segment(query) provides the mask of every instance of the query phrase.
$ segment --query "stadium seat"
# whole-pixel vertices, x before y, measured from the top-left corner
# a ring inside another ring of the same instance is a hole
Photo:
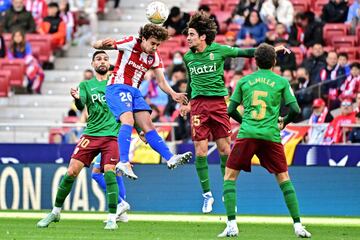
[[[317,1],[312,1],[313,5],[312,4],[313,13],[314,11],[316,15],[319,16],[318,14],[320,14],[321,15],[323,7],[330,1],[328,0],[315,0]]]
[[[63,136],[63,130],[60,128],[52,128],[51,130],[50,128],[49,135],[49,143],[55,143],[55,137],[56,135],[60,135]]]
[[[227,31],[232,31],[238,33],[240,31],[241,27],[242,26],[236,23],[230,23],[227,28]]]
[[[239,2],[239,0],[224,0],[223,5],[224,11],[231,12],[233,12],[237,6]],[[230,17],[231,15],[232,14],[228,15]]]
[[[217,18],[218,21],[220,25],[220,33],[225,33],[226,31],[227,26],[226,22],[231,16],[231,12],[229,11],[217,11],[213,13]]]
[[[323,28],[323,38],[325,42],[326,45],[330,45],[332,42],[332,38],[336,36],[346,36],[348,31],[348,25],[344,24],[325,24]]]
[[[354,36],[336,36],[332,38],[332,45],[335,47],[333,48],[342,47],[352,47],[356,45],[356,37]]]
[[[360,46],[360,25],[356,27],[356,31],[357,41]]]
[[[208,5],[210,8],[212,13],[213,12],[221,10],[222,6],[222,2],[219,0],[201,0],[199,4],[200,5]]]
[[[360,51],[360,48],[358,47],[341,47],[337,49],[337,53],[346,53],[348,56],[349,61],[353,61],[353,60],[357,59],[358,55]]]
[[[166,59],[169,59],[170,57],[171,48],[161,46],[161,47],[157,49],[157,52],[160,56],[163,61]]]
[[[10,77],[11,73],[10,70],[0,70],[0,97],[8,97],[10,85]]]
[[[293,4],[294,10],[296,13],[301,12],[305,12],[309,10],[310,9],[310,5],[308,1],[304,0],[291,0],[292,4]]]
[[[0,69],[4,69],[9,70],[11,71],[10,80],[10,86],[17,86],[22,87],[23,85],[24,76],[25,72],[25,63],[23,59],[7,60],[9,59],[1,59],[0,62]]]
[[[216,35],[215,40],[215,42],[222,44],[225,44],[225,39],[226,39],[225,35],[221,34],[217,34],[219,35]]]
[[[304,55],[300,47],[291,47],[290,49],[295,55],[296,60],[296,64],[299,65],[302,63],[304,56]]]
[[[30,43],[32,47],[34,57],[35,56],[37,56],[40,63],[47,62],[52,54],[53,51],[51,42],[51,38],[50,34],[48,35],[30,34],[26,34],[26,38]]]

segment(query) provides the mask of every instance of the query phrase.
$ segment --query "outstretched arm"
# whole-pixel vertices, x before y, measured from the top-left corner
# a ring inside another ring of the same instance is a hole
[[[293,102],[288,105],[289,109],[289,113],[284,117],[279,117],[279,128],[282,129],[286,127],[286,125],[293,121],[301,111],[299,106],[297,102]]]
[[[170,86],[165,79],[165,77],[162,69],[160,68],[155,68],[154,71],[157,82],[161,90],[162,90],[166,93],[171,96],[173,100],[179,103],[183,104],[187,104],[188,102],[188,100],[186,96],[186,93],[178,93],[173,90]]]
[[[115,43],[116,45],[116,41],[113,39],[107,38],[105,39],[96,41],[93,45],[93,48],[101,50],[115,50],[116,48]]]

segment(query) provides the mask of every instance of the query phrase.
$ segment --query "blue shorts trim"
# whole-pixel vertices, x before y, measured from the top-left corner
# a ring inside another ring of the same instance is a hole
[[[119,121],[119,117],[126,112],[132,112],[147,111],[151,112],[151,108],[146,102],[141,93],[139,89],[130,86],[125,84],[114,84],[106,86],[106,91],[105,95],[107,104],[117,121]]]

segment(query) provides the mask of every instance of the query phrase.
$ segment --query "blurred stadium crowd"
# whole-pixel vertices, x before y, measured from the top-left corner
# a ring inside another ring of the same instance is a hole
[[[217,43],[245,48],[255,47],[264,41],[275,46],[280,44],[288,46],[293,52],[288,55],[279,53],[274,71],[288,79],[303,111],[297,122],[304,121],[309,124],[322,123],[331,123],[318,131],[322,133],[320,141],[314,131],[309,133],[307,140],[312,143],[343,143],[343,130],[348,142],[360,142],[360,129],[342,128],[342,124],[360,123],[360,0],[200,0],[198,8],[191,12],[185,12],[177,6],[170,6],[170,14],[164,25],[172,37],[161,45],[158,51],[163,60],[168,81],[175,91],[185,92],[187,85],[187,75],[182,56],[188,49],[185,36],[183,32],[190,17],[197,10],[204,11],[213,17],[218,27]],[[27,78],[26,90],[29,94],[34,93],[41,94],[41,85],[45,78],[44,69],[53,69],[55,57],[68,50],[69,46],[89,44],[97,38],[98,28],[98,17],[105,14],[106,1],[72,0],[49,1],[43,0],[0,0],[0,59],[0,96],[8,96],[9,86],[22,86],[23,75]],[[140,88],[153,110],[152,116],[154,122],[178,122],[179,126],[175,130],[175,140],[187,140],[191,138],[189,119],[179,117],[179,106],[158,87],[153,73],[149,70]],[[243,76],[256,70],[254,59],[226,59],[224,79],[230,95],[238,80]],[[72,129],[65,132],[53,133],[51,141],[59,135],[64,142],[72,142],[81,134],[80,130]],[[73,108],[63,122],[78,122],[80,113]],[[85,70],[84,79],[92,78],[92,70]],[[117,10],[119,4],[119,0],[110,4]]]

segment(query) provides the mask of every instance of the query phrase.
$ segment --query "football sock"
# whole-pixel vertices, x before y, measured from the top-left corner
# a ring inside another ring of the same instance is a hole
[[[200,181],[203,192],[204,193],[206,193],[210,191],[210,186],[208,170],[208,166],[207,157],[205,156],[196,156],[195,164],[197,173]]]
[[[129,160],[129,152],[131,140],[131,135],[133,126],[125,124],[122,124],[119,131],[118,138],[118,143],[120,151],[120,161],[124,163],[128,162]]]
[[[220,158],[221,160],[220,164],[222,176],[223,178],[225,174],[225,170],[227,159],[228,159],[228,155],[220,155]]]
[[[157,152],[165,159],[168,161],[174,154],[172,154],[170,150],[163,140],[159,135],[155,129],[154,129],[150,131],[146,133],[145,132],[145,137],[150,146]]]
[[[291,181],[289,180],[280,183],[280,187],[283,193],[286,204],[294,223],[300,222],[300,214],[298,202],[295,190]]]
[[[225,180],[223,186],[223,191],[224,203],[226,210],[227,216],[229,221],[237,219],[236,218],[236,186],[235,181],[229,180]]]
[[[119,199],[118,203],[123,202],[121,201],[126,199],[126,191],[124,183],[123,178],[122,176],[116,176],[117,183],[119,191]]]
[[[106,184],[106,190],[108,205],[109,213],[115,214],[116,213],[119,191],[116,180],[116,174],[112,171],[108,171],[106,172],[105,172],[104,176]]]
[[[75,180],[75,177],[68,176],[67,173],[66,173],[62,179],[58,188],[55,201],[55,207],[61,208],[66,198],[71,191],[73,184]]]

